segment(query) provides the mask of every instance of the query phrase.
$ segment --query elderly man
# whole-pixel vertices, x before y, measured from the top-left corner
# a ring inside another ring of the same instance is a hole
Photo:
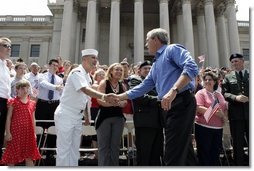
[[[33,94],[32,92],[32,96],[33,98],[37,98],[37,97],[39,93],[39,80],[42,75],[43,74],[39,73],[40,66],[36,63],[34,62],[30,64],[30,72],[26,74],[25,75],[24,77],[31,83]]]
[[[110,102],[117,102],[117,99],[110,94],[105,94],[98,92],[91,87],[92,81],[88,73],[96,67],[97,61],[98,51],[94,49],[86,49],[82,51],[82,64],[77,67],[71,71],[66,81],[66,84],[62,95],[60,99],[60,103],[55,112],[55,122],[57,133],[57,151],[56,166],[78,166],[78,160],[80,156],[79,151],[81,137],[82,127],[82,121],[84,110],[86,110],[87,104],[90,99],[90,96],[96,98]]]
[[[146,45],[150,54],[155,55],[155,60],[149,73],[143,82],[125,93],[118,95],[121,100],[128,99],[134,99],[143,95],[155,87],[158,93],[158,97],[161,101],[161,107],[164,111],[165,121],[165,148],[164,161],[166,165],[176,166],[195,165],[194,151],[192,146],[191,135],[196,109],[196,102],[193,93],[195,85],[195,78],[198,73],[198,67],[189,53],[182,45],[176,44],[172,44],[168,45],[168,34],[165,29],[158,28],[147,32]]]
[[[7,66],[6,62],[6,58],[10,56],[11,52],[11,42],[8,38],[4,37],[0,37],[0,160],[2,156],[2,150],[4,139],[5,127],[7,112],[7,99],[10,98],[11,90],[11,81],[10,72]]]

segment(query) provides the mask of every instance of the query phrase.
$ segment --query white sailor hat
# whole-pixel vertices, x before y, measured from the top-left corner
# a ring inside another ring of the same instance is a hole
[[[98,54],[98,51],[94,49],[85,49],[81,51],[82,55],[82,57],[90,55],[91,56],[96,56],[97,58]]]
[[[29,65],[32,66],[40,66],[35,62],[33,62]]]

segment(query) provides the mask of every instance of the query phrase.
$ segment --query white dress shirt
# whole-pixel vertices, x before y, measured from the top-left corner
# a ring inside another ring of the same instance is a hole
[[[8,99],[10,98],[11,90],[11,81],[10,72],[6,64],[6,61],[0,59],[0,97],[3,98]]]
[[[32,87],[32,96],[36,98],[38,96],[39,92],[39,82],[40,78],[42,75],[41,73],[37,73],[36,76],[34,73],[30,72],[26,74],[25,73],[25,77],[24,75],[25,79],[27,79],[29,81]]]
[[[57,85],[62,85],[63,83],[63,79],[55,74],[55,77],[54,84],[50,83],[51,81],[52,74],[49,72],[47,72],[43,74],[39,77],[39,90],[38,99],[46,100],[50,100],[48,98],[48,94],[49,90],[53,90],[54,91],[54,95],[52,100],[59,100],[61,96],[62,92],[62,91],[55,90]]]
[[[41,73],[37,73],[37,75],[33,74],[35,73],[30,72],[26,74],[25,74],[24,78],[28,80],[31,84],[32,88],[39,89],[39,78],[43,75]]]

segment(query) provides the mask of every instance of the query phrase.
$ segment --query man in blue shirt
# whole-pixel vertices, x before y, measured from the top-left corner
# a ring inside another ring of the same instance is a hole
[[[193,151],[191,134],[196,110],[196,101],[193,93],[195,85],[195,78],[198,74],[198,67],[194,60],[190,55],[190,54],[182,45],[176,44],[172,44],[168,45],[168,34],[165,29],[158,28],[147,32],[146,45],[150,54],[155,55],[155,60],[149,73],[144,81],[134,88],[118,96],[120,100],[129,99],[134,99],[146,93],[155,87],[158,93],[159,100],[161,101],[161,108],[163,109],[165,122],[165,148],[164,161],[167,166],[178,166],[195,165],[194,149]]]

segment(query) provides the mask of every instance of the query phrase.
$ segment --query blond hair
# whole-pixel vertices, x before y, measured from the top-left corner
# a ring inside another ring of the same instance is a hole
[[[5,37],[0,37],[0,44],[4,44],[8,43],[11,44],[11,40],[9,38]]]
[[[30,84],[28,80],[22,79],[16,83],[16,89],[19,89],[25,87],[30,87]]]
[[[119,63],[114,63],[110,65],[106,73],[105,78],[107,80],[112,80],[112,76],[111,73],[115,67],[121,67],[122,69],[123,70],[124,70],[122,65]],[[124,72],[122,72],[122,75],[120,80],[123,80],[124,76]]]
[[[97,81],[97,78],[100,73],[105,73],[106,76],[106,72],[102,69],[100,68],[98,69],[94,72],[93,79]]]

